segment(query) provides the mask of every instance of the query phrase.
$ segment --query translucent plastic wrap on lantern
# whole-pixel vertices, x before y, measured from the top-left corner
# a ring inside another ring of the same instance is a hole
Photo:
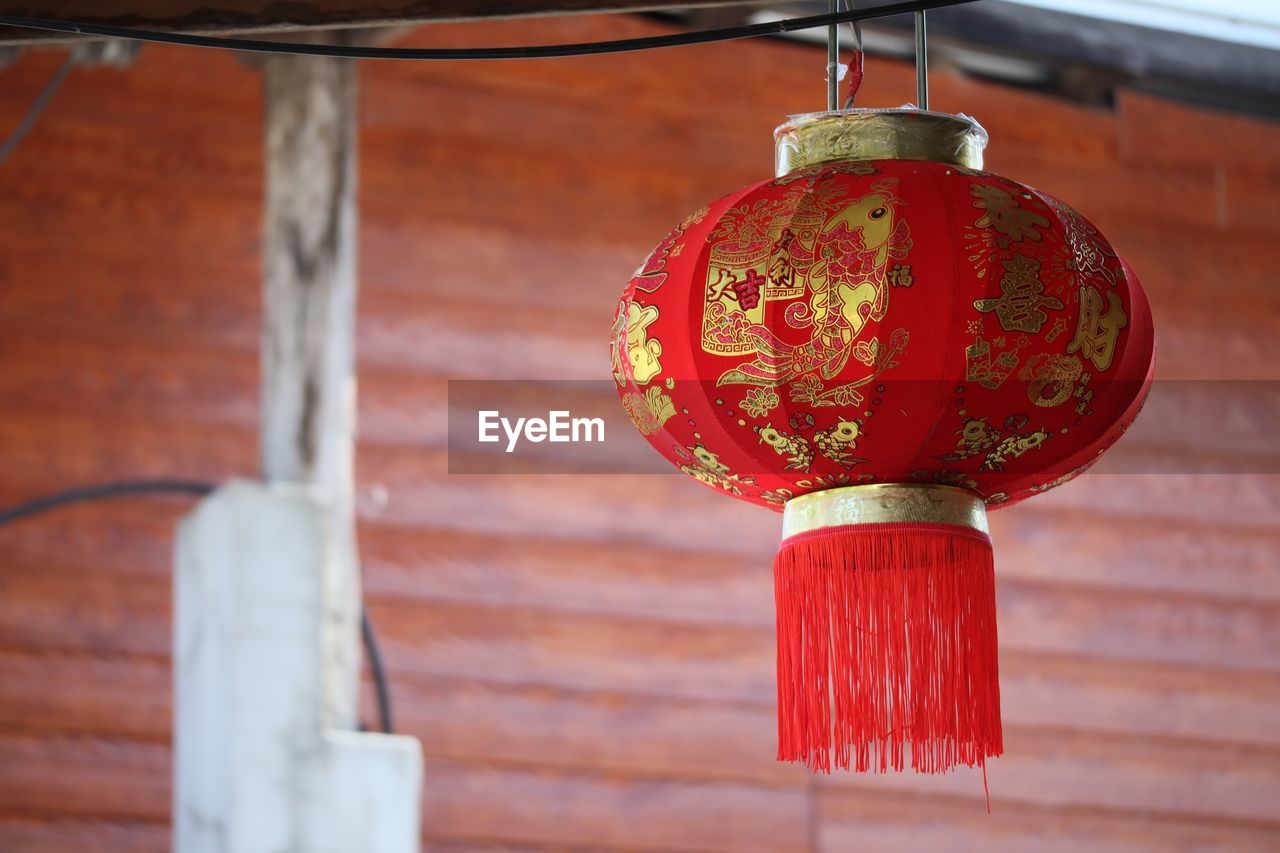
[[[902,108],[889,110],[854,110],[814,113],[792,117],[775,131],[776,174],[780,176],[808,167],[837,161],[886,159],[929,160],[980,170],[988,135],[976,121],[966,116]]]

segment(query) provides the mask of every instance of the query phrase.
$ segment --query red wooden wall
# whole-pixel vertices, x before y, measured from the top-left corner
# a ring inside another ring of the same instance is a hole
[[[1007,755],[990,766],[992,815],[986,815],[980,776],[817,776],[774,762],[771,561],[777,520],[678,477],[447,477],[443,443],[447,378],[608,378],[607,333],[617,294],[642,255],[685,212],[770,170],[770,130],[784,114],[820,108],[823,56],[814,48],[760,41],[639,55],[501,64],[365,64],[361,74],[360,486],[368,604],[382,634],[400,722],[426,749],[423,835],[428,849],[1165,851],[1280,848],[1280,478],[1268,475],[1097,475],[995,517]],[[0,504],[112,477],[177,476],[218,480],[255,473],[259,304],[260,84],[255,70],[225,53],[148,47],[131,69],[78,71],[0,176]],[[168,849],[170,547],[182,501],[134,499],[68,509],[0,529],[0,851],[147,851]],[[1163,378],[1280,379],[1280,125],[1204,112],[1125,92],[1112,113],[936,73],[935,107],[975,114],[993,134],[988,166],[1069,200],[1097,222],[1144,277],[1157,321]],[[653,33],[658,26],[636,18],[589,18],[418,30],[415,44],[572,41]],[[59,60],[33,52],[1,74],[0,128],[11,127]],[[911,69],[879,60],[869,65],[865,102],[892,106],[913,97]],[[1127,450],[1192,461],[1206,454],[1195,417],[1168,424],[1167,440]],[[1276,467],[1275,445],[1240,449]]]

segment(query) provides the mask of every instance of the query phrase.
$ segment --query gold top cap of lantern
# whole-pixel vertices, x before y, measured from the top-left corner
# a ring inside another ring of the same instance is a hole
[[[967,116],[905,108],[893,109],[856,109],[795,115],[775,130],[776,175],[781,176],[797,170],[833,162],[884,159],[927,160],[980,170],[988,135],[981,125]]]

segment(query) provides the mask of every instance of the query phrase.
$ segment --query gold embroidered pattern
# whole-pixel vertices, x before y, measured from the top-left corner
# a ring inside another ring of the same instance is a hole
[[[670,397],[657,387],[651,387],[642,394],[635,392],[628,392],[623,395],[622,402],[630,420],[643,435],[650,435],[657,432],[676,412],[675,406]]]

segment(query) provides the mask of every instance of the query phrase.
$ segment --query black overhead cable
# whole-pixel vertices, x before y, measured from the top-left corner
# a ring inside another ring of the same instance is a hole
[[[0,16],[0,25],[57,32],[253,52],[310,55],[357,59],[444,60],[497,60],[565,57],[648,50],[773,35],[975,2],[971,0],[907,0],[875,7],[747,25],[651,37],[571,44],[478,48],[382,48],[329,44],[309,44],[207,36],[18,16]]]
[[[81,502],[128,495],[173,493],[196,496],[205,496],[217,489],[213,483],[173,479],[154,479],[111,482],[73,489],[38,498],[0,510],[0,526],[53,509]],[[389,684],[373,624],[363,606],[361,612],[361,632],[375,687],[380,730],[389,734],[394,732]]]

